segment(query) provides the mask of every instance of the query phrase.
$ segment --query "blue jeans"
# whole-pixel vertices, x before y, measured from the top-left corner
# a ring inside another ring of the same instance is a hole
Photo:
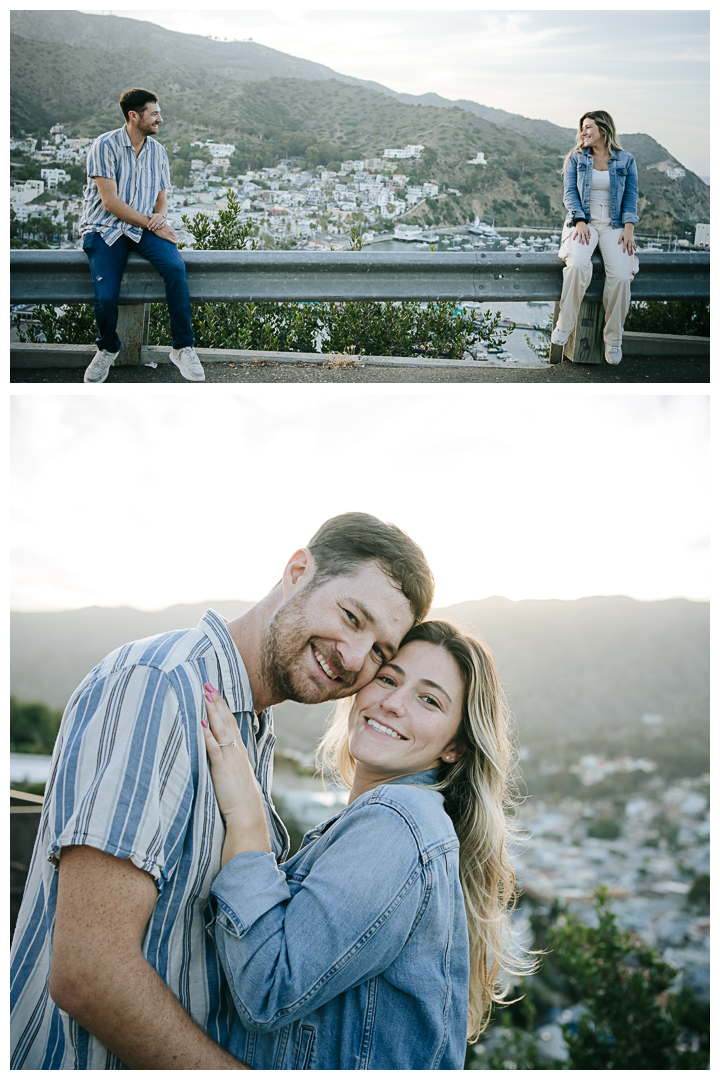
[[[175,350],[193,345],[190,303],[184,263],[175,244],[144,229],[140,241],[136,243],[122,235],[109,247],[98,232],[90,232],[83,237],[83,248],[89,260],[94,288],[94,312],[99,335],[96,341],[97,348],[116,354],[122,346],[117,334],[118,300],[122,276],[129,251],[136,251],[151,262],[164,278],[172,335],[172,345]]]

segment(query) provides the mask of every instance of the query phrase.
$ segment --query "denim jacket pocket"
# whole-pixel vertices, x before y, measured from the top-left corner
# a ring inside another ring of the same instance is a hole
[[[302,1025],[299,1030],[297,1046],[293,1068],[295,1070],[307,1070],[311,1068],[311,1060],[316,1034],[315,1028],[308,1025]]]

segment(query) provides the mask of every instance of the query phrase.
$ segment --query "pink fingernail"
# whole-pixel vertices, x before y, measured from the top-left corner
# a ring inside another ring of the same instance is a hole
[[[204,689],[211,691],[213,690],[213,687],[211,683],[207,682],[204,685]]]
[[[201,720],[201,724],[204,728],[208,728],[208,722],[206,719],[202,718]]]
[[[206,693],[205,696],[206,700],[211,703],[212,703],[213,699],[211,694]]]

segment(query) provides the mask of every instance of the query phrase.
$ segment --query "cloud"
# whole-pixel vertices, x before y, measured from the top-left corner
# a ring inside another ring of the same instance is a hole
[[[324,10],[302,11],[287,7],[269,12],[241,11],[123,12],[183,32],[253,39],[266,46],[328,66],[341,73],[379,82],[398,91],[415,94],[433,92],[452,99],[465,99],[573,128],[584,108],[604,107],[614,114],[621,133],[649,133],[688,167],[705,176],[709,171],[709,151],[706,133],[709,120],[709,11],[618,10],[559,10],[503,11],[453,10],[451,18],[445,10]]]
[[[708,553],[694,542],[707,531],[707,399],[703,396],[537,394],[538,387],[492,387],[493,393],[467,393],[445,385],[404,393],[398,388],[272,387],[237,395],[210,395],[194,399],[156,394],[145,399],[65,397],[15,399],[15,459],[23,457],[9,511],[13,527],[15,605],[36,608],[46,604],[127,603],[149,607],[222,595],[258,599],[271,587],[292,551],[306,542],[324,519],[351,509],[364,510],[401,526],[426,549],[438,581],[438,602],[448,603],[496,593],[515,598],[625,592],[636,596],[707,595]]]

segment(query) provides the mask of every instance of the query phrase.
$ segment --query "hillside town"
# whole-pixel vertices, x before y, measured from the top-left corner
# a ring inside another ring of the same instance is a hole
[[[353,227],[367,244],[390,236],[397,240],[431,241],[439,239],[433,232],[402,220],[420,204],[460,195],[460,191],[434,181],[412,182],[412,168],[423,160],[423,144],[384,149],[382,157],[351,160],[305,169],[286,159],[275,165],[232,175],[235,144],[198,140],[190,144],[198,156],[175,161],[177,181],[173,183],[173,165],[168,193],[169,219],[185,248],[193,247],[193,237],[182,221],[201,213],[213,220],[227,205],[228,194],[233,191],[241,207],[241,224],[250,223],[260,248],[326,250],[348,246]],[[69,136],[67,124],[55,123],[45,138],[31,135],[10,139],[11,171],[19,165],[38,174],[10,182],[11,246],[70,248],[80,246],[79,228],[85,165],[92,138]],[[693,243],[687,239],[675,239],[673,249],[709,249],[709,224],[697,224]],[[488,166],[486,154],[479,149],[466,164],[480,168]],[[179,145],[170,140],[165,143],[172,161]],[[658,241],[646,243],[647,250],[665,250]],[[495,231],[483,224],[491,239],[501,240]],[[556,229],[558,222],[547,222]]]
[[[667,782],[657,777],[642,785],[642,793],[628,798],[619,816],[616,800],[592,798],[592,785],[588,785],[584,798],[566,798],[553,805],[533,797],[520,812],[524,850],[516,857],[517,873],[526,895],[534,904],[547,905],[558,899],[581,917],[591,918],[594,889],[599,883],[608,886],[613,897],[613,908],[620,924],[663,952],[663,958],[678,968],[687,985],[705,1001],[709,995],[709,915],[695,904],[698,891],[709,881],[709,776]]]
[[[251,221],[264,246],[328,249],[356,225],[368,240],[419,203],[440,197],[440,186],[432,181],[414,185],[398,163],[422,160],[423,145],[384,149],[383,157],[339,162],[339,168],[300,169],[288,162],[235,176],[229,174],[235,145],[207,141],[192,142],[198,155],[190,161],[189,177],[184,184],[172,184],[168,193],[169,219],[185,246],[192,247],[192,237],[181,220],[201,212],[212,219],[225,207],[231,190],[241,203],[243,222]],[[18,236],[33,235],[33,220],[45,219],[50,225],[49,246],[72,247],[79,245],[78,223],[83,203],[79,193],[68,194],[66,188],[72,177],[62,165],[84,166],[92,139],[69,137],[64,130],[67,125],[55,124],[45,139],[30,137],[9,140],[14,159],[37,163],[38,177],[10,183],[11,220]],[[485,155],[479,150],[471,164],[486,165]]]

